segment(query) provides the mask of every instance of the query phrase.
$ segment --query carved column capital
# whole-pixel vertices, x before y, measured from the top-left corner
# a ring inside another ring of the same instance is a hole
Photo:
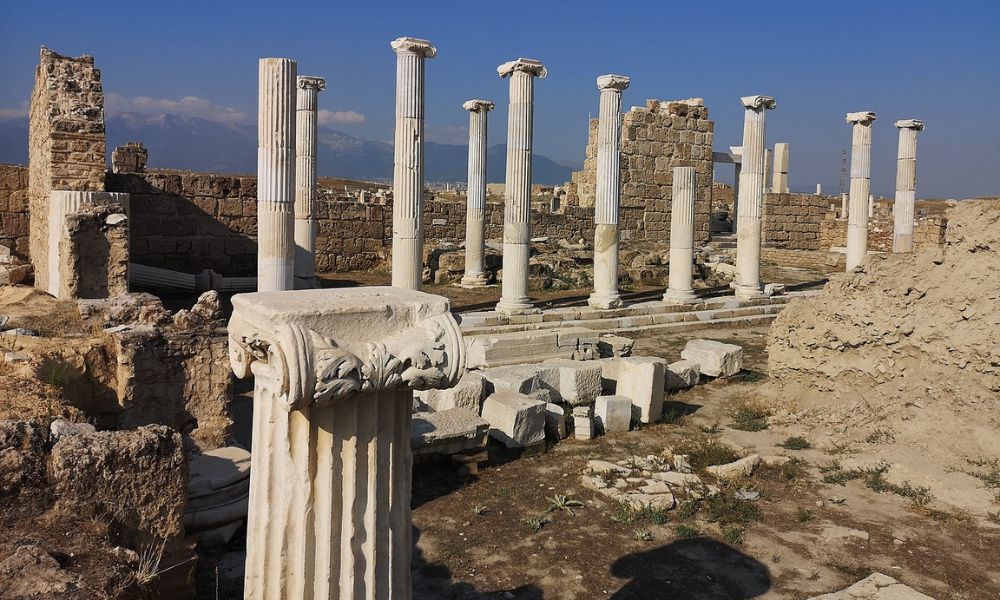
[[[753,109],[766,109],[768,110],[776,108],[776,102],[775,98],[761,95],[753,95],[739,98],[744,108]]]
[[[597,77],[596,81],[598,89],[603,91],[608,90],[623,91],[629,87],[630,81],[630,77],[613,74],[608,74]]]
[[[545,78],[547,75],[547,69],[540,61],[534,59],[520,58],[502,64],[497,67],[498,74],[502,79],[517,71],[521,71],[540,78]]]
[[[390,45],[397,54],[407,52],[421,55],[425,58],[433,58],[436,54],[436,48],[427,40],[410,37],[401,37],[392,41]]]
[[[894,127],[901,129],[912,129],[916,131],[923,131],[924,127],[924,121],[917,119],[906,119],[904,120],[899,120],[894,123]]]
[[[473,112],[490,111],[494,109],[495,105],[493,101],[480,99],[471,99],[462,104],[463,109]]]
[[[876,113],[872,111],[862,111],[858,112],[846,113],[846,122],[849,124],[853,124],[870,125],[876,118]]]
[[[297,87],[301,89],[313,89],[317,91],[321,91],[325,90],[326,82],[324,78],[312,76],[297,76]]]

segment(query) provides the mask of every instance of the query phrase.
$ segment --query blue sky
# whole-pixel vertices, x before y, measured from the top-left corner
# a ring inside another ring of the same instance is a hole
[[[66,54],[92,53],[102,71],[109,111],[178,112],[218,119],[252,122],[256,106],[256,59],[267,55],[297,59],[300,73],[327,77],[328,87],[319,98],[327,125],[366,139],[392,140],[395,69],[389,42],[402,34],[429,39],[438,47],[438,57],[427,62],[427,134],[434,142],[463,143],[468,119],[460,103],[475,96],[498,102],[491,116],[490,144],[504,142],[507,84],[496,76],[496,65],[519,56],[538,58],[549,68],[549,77],[536,84],[535,149],[555,159],[583,161],[587,116],[597,110],[596,75],[612,72],[632,76],[624,107],[652,98],[704,97],[716,126],[716,150],[739,144],[742,131],[741,95],[764,94],[777,97],[778,107],[768,115],[768,145],[784,140],[791,144],[791,188],[810,191],[820,181],[826,191],[837,191],[841,150],[851,143],[845,112],[874,109],[879,115],[873,134],[873,192],[891,195],[894,188],[897,118],[921,118],[928,124],[918,143],[918,196],[958,197],[1000,192],[1000,2],[871,1],[867,2],[588,2],[450,2],[207,2],[65,2],[0,0],[0,119],[23,113],[31,90],[39,45]],[[731,169],[725,167],[717,178],[725,181]]]

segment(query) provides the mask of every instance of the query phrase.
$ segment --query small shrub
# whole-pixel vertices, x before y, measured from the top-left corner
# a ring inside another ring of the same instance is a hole
[[[644,541],[648,542],[653,540],[653,535],[651,531],[647,529],[642,528],[638,528],[634,530],[634,539],[637,541]]]
[[[892,444],[895,440],[894,433],[888,429],[880,429],[875,430],[865,438],[865,442],[871,444]]]
[[[680,539],[691,539],[699,536],[701,533],[699,529],[695,527],[683,524],[679,524],[675,529],[675,535]]]
[[[722,428],[717,421],[710,426],[700,425],[699,428],[700,431],[707,434],[717,434],[721,432]]]
[[[761,406],[748,403],[745,403],[738,406],[734,411],[732,415],[733,422],[729,426],[735,429],[752,432],[762,431],[768,428],[767,418],[770,413]]]
[[[528,528],[534,532],[537,532],[547,524],[551,523],[551,519],[547,516],[540,516],[528,518],[523,521]]]
[[[731,447],[713,438],[706,438],[697,440],[686,440],[673,446],[673,454],[687,455],[692,468],[696,470],[701,470],[709,466],[731,463],[742,458],[741,454]]]
[[[488,512],[488,508],[486,506],[478,505],[472,508],[472,512],[477,516],[483,516]]]
[[[796,520],[800,523],[804,523],[809,521],[813,519],[813,514],[810,510],[803,508],[799,508],[796,515]]]
[[[798,459],[794,459],[780,466],[779,473],[782,479],[786,481],[795,481],[806,474],[806,462]]]
[[[782,443],[776,444],[780,447],[790,450],[804,450],[812,447],[810,443],[803,437],[799,436],[787,437]]]
[[[742,500],[735,497],[731,490],[725,488],[713,496],[705,497],[706,519],[711,522],[717,522],[722,526],[733,524],[745,525],[760,520],[760,511],[756,504],[750,501]]]
[[[745,529],[743,526],[734,523],[722,527],[722,534],[727,543],[733,546],[742,545],[744,541]]]
[[[584,506],[583,502],[573,499],[566,495],[557,494],[552,497],[548,498],[549,506],[546,512],[559,511],[569,512],[571,515],[575,516],[574,508],[579,508]]]
[[[697,512],[701,505],[701,499],[692,499],[684,502],[677,508],[677,515],[679,519],[687,519],[693,517]]]
[[[668,407],[666,402],[665,404],[660,418],[658,422],[662,424],[683,424],[684,420],[688,413],[684,408],[674,405]]]
[[[49,361],[42,366],[40,380],[46,384],[61,389],[65,386],[68,373],[68,368],[65,364]]]

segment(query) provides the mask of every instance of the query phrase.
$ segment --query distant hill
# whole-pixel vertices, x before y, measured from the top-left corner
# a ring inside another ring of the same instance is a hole
[[[172,114],[148,115],[121,113],[106,119],[109,159],[112,149],[129,141],[140,141],[149,149],[149,167],[225,173],[252,173],[256,171],[257,138],[255,126],[233,125]],[[360,179],[391,179],[393,174],[393,148],[390,143],[364,140],[333,129],[320,127],[318,139],[317,171],[320,176]],[[468,146],[428,142],[425,147],[426,178],[430,181],[464,181],[467,176]],[[16,119],[0,122],[0,163],[27,164],[27,119]],[[537,153],[533,158],[533,181],[542,184],[560,184],[569,180],[573,165],[554,161]],[[506,145],[497,145],[488,149],[487,178],[489,182],[503,182],[505,169]]]

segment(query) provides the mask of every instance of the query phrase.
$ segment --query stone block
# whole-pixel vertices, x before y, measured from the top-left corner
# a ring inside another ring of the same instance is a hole
[[[665,361],[657,357],[627,357],[619,360],[619,376],[616,394],[630,399],[638,414],[638,419],[643,423],[653,423],[661,418],[665,385],[664,378]]]
[[[537,369],[529,365],[511,365],[513,366],[496,367],[483,370],[481,373],[486,382],[486,393],[489,394],[500,391],[511,391],[523,394],[528,394],[540,388],[540,382]]]
[[[688,341],[681,354],[682,358],[698,364],[700,369],[700,373],[714,377],[729,377],[739,373],[742,369],[743,350],[740,346],[704,339],[698,339]]]
[[[565,409],[560,405],[553,403],[546,403],[545,428],[546,434],[550,439],[560,440],[567,437],[566,418]]]
[[[589,404],[601,393],[602,366],[596,361],[578,361],[567,359],[553,359],[542,364],[546,367],[559,367],[559,393],[563,401],[574,406]]]
[[[632,411],[632,402],[630,398],[618,395],[600,396],[595,399],[594,414],[597,429],[605,433],[616,432],[626,432],[630,430]]]
[[[523,394],[508,390],[501,390],[488,397],[483,404],[482,416],[490,425],[489,435],[510,448],[528,447],[543,441],[545,437],[546,403],[533,400]]]
[[[486,387],[486,380],[481,374],[474,372],[467,372],[454,387],[442,390],[434,389],[426,391],[421,399],[434,411],[438,412],[451,409],[460,408],[479,414]]]
[[[751,454],[747,456],[731,463],[706,467],[705,472],[720,479],[729,479],[737,477],[749,477],[760,462],[760,456],[757,454]]]
[[[589,406],[579,406],[574,408],[572,413],[574,428],[574,438],[581,440],[588,440],[594,438],[594,431],[593,420],[591,414],[591,410]]]
[[[665,373],[665,389],[670,391],[690,388],[698,383],[700,376],[700,368],[698,364],[690,360],[683,359],[678,361],[668,364]]]
[[[598,352],[601,358],[618,357],[626,357],[631,354],[635,341],[632,339],[621,336],[613,335],[606,335],[599,338],[597,344]]]
[[[414,455],[431,454],[452,454],[485,446],[490,424],[471,411],[461,408],[452,408],[433,413],[414,413],[411,423],[411,445]]]

